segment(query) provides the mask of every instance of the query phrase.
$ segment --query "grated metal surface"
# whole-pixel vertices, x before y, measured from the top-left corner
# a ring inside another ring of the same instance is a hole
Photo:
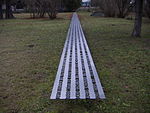
[[[99,78],[89,49],[83,32],[80,22],[76,13],[74,13],[72,18],[70,26],[68,32],[67,37],[62,54],[56,77],[53,88],[52,93],[50,99],[105,99],[105,97]]]

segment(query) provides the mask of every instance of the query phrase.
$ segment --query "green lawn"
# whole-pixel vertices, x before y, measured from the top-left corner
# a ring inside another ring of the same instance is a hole
[[[102,101],[98,100],[50,100],[49,98],[52,88],[64,43],[65,41],[71,15],[70,13],[58,14],[58,19],[54,20],[44,19],[28,19],[28,14],[16,15],[20,19],[6,20],[0,20],[0,112],[5,113],[77,113],[150,113],[150,94],[150,56],[150,20],[146,19],[143,20],[142,38],[134,38],[130,37],[133,27],[133,21],[131,20],[112,18],[103,18],[91,17],[89,13],[79,13],[82,25],[95,63],[102,83],[103,84],[107,99]]]

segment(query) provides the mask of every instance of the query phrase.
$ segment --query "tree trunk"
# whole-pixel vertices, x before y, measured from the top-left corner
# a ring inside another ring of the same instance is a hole
[[[136,9],[135,20],[134,29],[132,35],[132,36],[136,37],[140,37],[141,35],[142,19],[143,5],[143,0],[136,0],[136,7],[135,5]]]
[[[2,5],[2,1],[0,0],[0,19],[3,19],[3,14]]]
[[[6,0],[6,17],[4,18],[9,19],[15,18],[14,17],[12,12],[10,0]]]

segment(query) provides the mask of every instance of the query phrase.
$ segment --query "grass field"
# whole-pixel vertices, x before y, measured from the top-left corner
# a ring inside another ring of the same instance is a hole
[[[112,18],[104,18],[90,17],[88,13],[79,13],[79,15],[87,40],[102,83],[103,84],[107,99],[102,101],[98,100],[50,100],[49,98],[52,88],[60,58],[61,53],[65,41],[68,28],[70,21],[71,13],[63,13],[58,15],[58,19],[54,20],[44,19],[28,19],[28,14],[17,14],[16,16],[21,19],[5,20],[0,20],[0,112],[5,113],[150,113],[150,94],[150,56],[150,20],[146,19],[143,20],[142,34],[142,38],[134,38],[130,37],[133,27],[133,21],[131,20]]]

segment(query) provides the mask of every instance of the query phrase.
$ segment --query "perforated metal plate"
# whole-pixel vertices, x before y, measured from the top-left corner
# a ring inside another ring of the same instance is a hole
[[[70,26],[68,32],[67,37],[62,54],[56,77],[53,88],[52,93],[50,99],[105,99],[105,97],[99,78],[89,49],[83,32],[80,22],[76,13],[74,13],[72,18]]]

